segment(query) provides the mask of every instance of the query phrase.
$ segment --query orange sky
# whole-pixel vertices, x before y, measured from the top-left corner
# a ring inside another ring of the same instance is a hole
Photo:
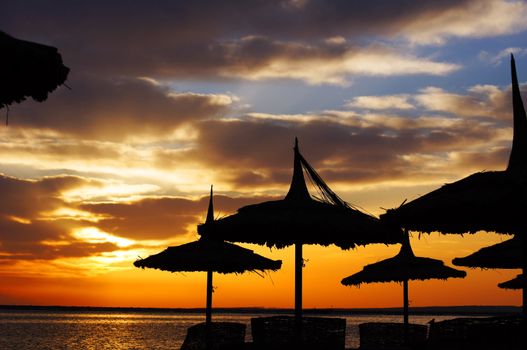
[[[233,1],[231,7],[216,1],[143,3],[131,6],[125,1],[100,1],[55,3],[5,1],[0,12],[1,29],[16,37],[56,46],[71,71],[66,82],[71,89],[60,87],[42,104],[30,100],[9,106],[9,126],[0,130],[0,304],[172,307],[204,307],[205,273],[174,274],[133,268],[134,260],[198,238],[195,225],[204,221],[210,184],[214,184],[216,218],[233,213],[241,206],[285,196],[291,178],[294,137],[299,136],[302,154],[341,198],[375,215],[477,171],[505,169],[511,146],[512,125],[509,53],[515,53],[522,94],[527,97],[527,44],[525,40],[527,5],[524,1],[475,0],[399,2],[395,1],[344,2],[324,0],[272,0],[264,2]],[[364,285],[359,288],[342,287],[340,280],[371,263],[396,255],[398,246],[375,245],[344,252],[335,247],[305,246],[304,307],[381,307],[402,305],[402,287],[396,283]],[[293,248],[280,250],[244,245],[267,257],[284,261],[282,269],[263,278],[255,274],[215,275],[214,306],[293,307]],[[519,270],[469,270],[466,279],[410,283],[410,305],[520,305],[520,291],[499,290],[496,285],[517,275]],[[442,259],[449,266],[453,259],[509,238],[484,232],[473,235],[414,235],[411,239],[416,255]]]
[[[97,264],[84,270],[82,263],[59,258],[52,263],[36,262],[20,267],[20,271],[3,268],[4,281],[1,295],[3,303],[22,304],[60,305],[132,306],[137,307],[203,307],[205,297],[205,273],[171,273],[155,270],[142,270],[131,267],[131,258],[100,266],[103,271],[98,271]],[[342,286],[339,280],[361,269],[363,265],[393,256],[398,250],[397,246],[373,245],[348,251],[336,247],[304,246],[304,257],[307,261],[304,271],[304,307],[310,308],[347,307],[387,307],[400,306],[402,301],[402,286],[396,283],[363,285],[359,288]],[[237,275],[214,274],[214,305],[220,307],[293,307],[293,259],[294,251],[292,247],[280,250],[250,245],[243,245],[267,257],[284,261],[282,269],[262,276],[252,273]],[[415,281],[410,283],[410,298],[412,306],[449,305],[519,305],[521,301],[521,292],[497,289],[496,284],[514,277],[520,270],[491,270],[467,269],[468,275],[465,279]],[[440,235],[436,233],[411,240],[416,255],[443,259],[448,262],[454,257],[463,255],[488,245],[505,240],[507,236],[484,233],[462,237]]]

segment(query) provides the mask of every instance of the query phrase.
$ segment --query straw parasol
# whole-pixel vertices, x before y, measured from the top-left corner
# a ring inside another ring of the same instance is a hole
[[[464,266],[474,268],[510,269],[520,269],[522,266],[522,243],[520,237],[516,235],[512,239],[487,247],[485,247],[465,257],[452,259],[453,264],[459,266]],[[504,282],[498,284],[498,287],[506,289],[522,289],[521,283],[523,283],[522,275],[521,274],[511,280]]]
[[[482,248],[479,250],[467,256],[453,259],[452,263],[457,266],[463,266],[473,268],[509,269],[518,269],[522,267],[521,241],[518,236],[514,236],[513,238],[491,246]]]
[[[516,72],[514,57],[511,54],[512,93],[514,129],[512,147],[507,170],[476,173],[458,181],[444,186],[423,196],[403,205],[396,209],[389,210],[380,218],[393,222],[404,228],[428,233],[435,231],[458,234],[469,233],[474,233],[478,231],[494,231],[499,233],[524,235],[527,230],[524,209],[527,205],[527,119],[520,93]],[[527,269],[527,238],[522,243],[522,257],[524,274]],[[523,287],[523,313],[527,315],[527,286]]]
[[[444,265],[442,261],[434,259],[422,257],[416,257],[413,252],[409,240],[408,234],[406,231],[404,237],[399,253],[395,256],[366,266],[359,272],[345,278],[340,282],[344,285],[349,286],[359,286],[363,283],[390,282],[403,282],[403,315],[405,334],[407,333],[408,325],[408,280],[444,279],[457,277],[461,278],[466,276],[466,272],[449,267]]]
[[[192,272],[207,271],[207,277],[206,323],[211,324],[212,298],[212,282],[213,272],[225,273],[242,273],[248,271],[278,270],[281,266],[281,260],[271,260],[257,254],[250,250],[207,236],[205,236],[196,241],[178,246],[170,247],[159,253],[134,262],[134,266],[142,268],[153,268],[166,271],[175,272]],[[213,221],[213,208],[212,187],[211,192],[207,217],[205,225],[210,225]]]
[[[522,289],[525,282],[525,279],[523,274],[518,274],[516,277],[508,281],[503,282],[498,284],[498,287],[504,289]]]
[[[212,227],[204,225],[198,227],[198,233],[207,235],[207,229],[213,228],[213,234],[228,241],[251,243],[281,248],[295,244],[295,315],[298,321],[302,315],[302,269],[303,265],[302,248],[303,244],[317,244],[325,246],[335,244],[344,249],[352,248],[358,245],[364,245],[372,243],[383,243],[390,244],[399,243],[403,237],[400,230],[384,224],[378,219],[362,212],[344,201],[329,188],[318,174],[300,153],[297,140],[295,137],[294,156],[294,167],[291,185],[288,193],[283,200],[270,201],[243,207],[235,214],[215,221]],[[318,190],[321,198],[313,199],[309,193],[305,182],[303,168]]]
[[[2,63],[0,66],[0,79],[2,83],[0,86],[0,108],[6,107],[15,102],[19,103],[30,97],[37,101],[41,102],[47,99],[48,94],[64,83],[69,72],[69,68],[63,65],[62,58],[56,48],[42,44],[16,39],[4,32],[0,31],[0,51],[2,54]]]

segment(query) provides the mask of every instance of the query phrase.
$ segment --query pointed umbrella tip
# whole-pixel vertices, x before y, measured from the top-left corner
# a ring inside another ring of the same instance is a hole
[[[515,171],[518,169],[527,169],[527,165],[524,158],[527,156],[527,138],[524,137],[527,133],[527,118],[523,104],[518,81],[515,63],[512,53],[511,54],[511,74],[512,96],[513,118],[513,138],[512,147],[509,159],[509,163],[507,169],[509,171]]]
[[[213,185],[211,185],[211,188],[209,201],[209,205],[208,209],[205,223],[208,224],[212,223],[214,220],[213,200]]]
[[[309,199],[311,198],[307,189],[304,178],[301,161],[301,157],[300,152],[298,146],[298,139],[299,138],[295,137],[295,141],[293,167],[293,175],[291,183],[290,188],[287,195],[286,194],[286,199]]]

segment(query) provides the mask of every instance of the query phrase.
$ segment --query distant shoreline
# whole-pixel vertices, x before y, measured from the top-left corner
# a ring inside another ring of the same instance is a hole
[[[0,305],[0,311],[37,311],[60,312],[108,312],[131,313],[153,313],[176,314],[184,314],[203,313],[205,308],[158,308],[136,307],[103,307],[81,306],[49,306],[27,305]],[[431,306],[427,307],[411,307],[409,312],[413,315],[455,315],[478,316],[487,316],[512,314],[521,312],[521,306]],[[400,315],[402,312],[402,308],[394,307],[392,308],[312,308],[304,309],[304,315]],[[294,309],[280,308],[248,307],[238,308],[235,307],[231,308],[214,308],[214,314],[294,314]]]

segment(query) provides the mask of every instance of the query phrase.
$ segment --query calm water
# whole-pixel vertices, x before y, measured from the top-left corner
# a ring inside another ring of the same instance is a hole
[[[113,349],[179,349],[185,337],[187,327],[205,320],[203,314],[139,312],[77,312],[29,311],[0,311],[0,349],[4,350],[27,349]],[[369,315],[365,316],[355,315],[351,316],[336,316],[346,318],[347,322],[346,347],[358,347],[359,343],[358,334],[358,324],[365,322],[402,322],[402,316]],[[221,314],[212,316],[214,321],[221,321],[242,322],[248,325],[246,340],[250,340],[250,318],[260,316],[271,316],[267,314],[263,315],[255,314]],[[433,318],[437,321],[457,317],[455,316],[411,316],[411,322],[425,324]]]

